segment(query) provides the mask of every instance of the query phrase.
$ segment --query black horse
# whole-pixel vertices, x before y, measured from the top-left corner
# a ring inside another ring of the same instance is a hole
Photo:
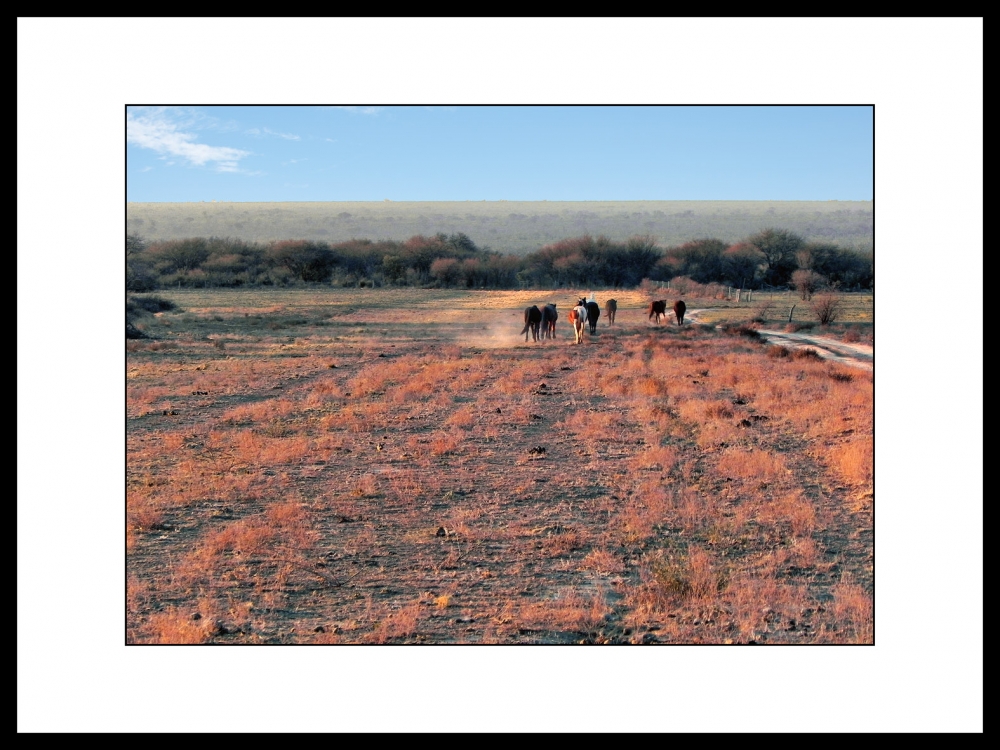
[[[536,304],[525,309],[524,314],[524,327],[521,332],[525,335],[525,341],[528,342],[528,335],[529,331],[535,342],[539,341],[539,331],[542,319],[542,313]]]
[[[597,325],[600,314],[600,306],[594,301],[588,301],[582,298],[578,301],[578,305],[585,307],[587,311],[587,322],[591,335],[596,334]]]
[[[558,319],[558,314],[556,310],[556,304],[546,304],[541,311],[542,316],[541,323],[541,337],[548,339],[555,339],[556,322]]]

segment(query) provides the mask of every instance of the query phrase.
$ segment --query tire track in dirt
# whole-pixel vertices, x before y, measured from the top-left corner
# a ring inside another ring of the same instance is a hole
[[[819,336],[809,333],[790,332],[764,329],[760,329],[756,332],[769,343],[795,349],[809,349],[816,352],[819,356],[850,366],[871,371],[874,369],[874,347],[858,343],[850,343],[827,337]],[[706,309],[688,310],[686,317],[692,322],[696,322]]]

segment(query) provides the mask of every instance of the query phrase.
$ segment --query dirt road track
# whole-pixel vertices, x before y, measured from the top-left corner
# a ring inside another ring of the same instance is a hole
[[[874,367],[874,347],[863,344],[843,342],[835,339],[815,335],[811,333],[795,333],[762,329],[757,332],[769,343],[795,349],[811,349],[822,357],[847,365],[873,371]],[[699,313],[705,310],[688,311],[686,318],[697,323]]]

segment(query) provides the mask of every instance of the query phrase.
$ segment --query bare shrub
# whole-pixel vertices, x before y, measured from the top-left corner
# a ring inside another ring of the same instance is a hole
[[[656,560],[652,563],[651,568],[654,578],[663,594],[669,597],[682,598],[688,596],[691,591],[690,576],[685,559],[670,556]]]
[[[799,294],[801,299],[806,301],[810,300],[815,292],[826,284],[827,278],[813,271],[808,269],[800,269],[793,272],[791,279],[793,286]]]
[[[745,337],[754,340],[762,340],[761,336],[758,330],[747,324],[730,324],[721,324],[719,328],[728,334]]]
[[[807,347],[799,347],[792,351],[792,357],[797,360],[807,360],[818,361],[823,360],[821,356],[815,349]]]
[[[762,324],[766,323],[771,317],[774,311],[774,304],[772,300],[765,298],[756,305],[753,310],[753,321]]]
[[[842,310],[842,304],[836,295],[828,294],[823,294],[815,297],[812,301],[810,307],[821,325],[829,325],[837,320]]]

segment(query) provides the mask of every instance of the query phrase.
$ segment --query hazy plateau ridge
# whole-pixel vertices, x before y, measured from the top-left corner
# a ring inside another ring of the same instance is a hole
[[[735,243],[762,229],[775,226],[793,232],[808,242],[828,242],[847,247],[872,247],[874,242],[874,203],[870,201],[536,201],[386,202],[246,202],[126,203],[126,233],[140,235],[149,242],[199,237],[230,237],[252,242],[299,239],[336,243],[354,239],[386,239],[402,241],[416,235],[465,233],[480,247],[504,253],[524,254],[561,239],[583,235],[604,236],[619,242],[635,235],[650,235],[663,247],[676,246],[695,239],[712,238]]]

